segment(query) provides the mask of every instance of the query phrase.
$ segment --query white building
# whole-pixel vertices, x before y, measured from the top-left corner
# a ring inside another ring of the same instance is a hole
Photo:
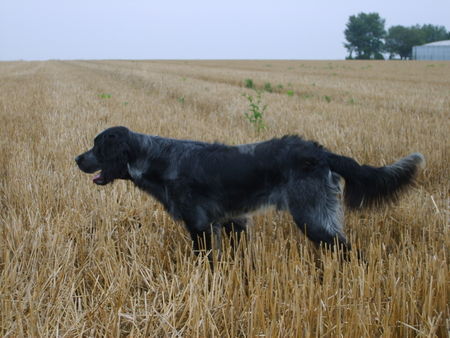
[[[445,40],[443,41],[439,41],[430,43],[420,46],[414,46],[412,50],[412,60],[450,60],[450,40]]]

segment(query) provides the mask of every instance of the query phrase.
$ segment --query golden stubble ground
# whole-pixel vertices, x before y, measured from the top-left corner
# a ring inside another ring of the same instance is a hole
[[[53,61],[45,62],[0,62],[0,335],[9,337],[28,336],[194,336],[341,337],[447,336],[449,328],[449,254],[450,62],[186,61]],[[169,137],[240,144],[293,133],[315,140],[332,150],[371,165],[384,165],[417,150],[427,157],[427,168],[419,174],[417,185],[408,191],[397,204],[378,209],[346,214],[346,231],[352,243],[364,253],[367,263],[355,259],[345,263],[331,253],[317,250],[299,233],[288,215],[271,212],[255,217],[250,240],[242,243],[233,259],[225,242],[225,253],[215,272],[191,253],[189,237],[181,224],[174,223],[157,202],[124,181],[100,188],[75,167],[74,157],[91,146],[92,138],[103,128],[123,124],[137,131]],[[254,95],[254,91],[244,87],[245,79],[251,79],[259,89],[270,82],[273,90],[262,94],[262,103],[268,105],[263,119],[268,128],[258,133],[244,115],[250,105],[243,93]]]

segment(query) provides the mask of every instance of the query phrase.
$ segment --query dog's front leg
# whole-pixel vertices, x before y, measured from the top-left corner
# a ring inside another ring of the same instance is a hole
[[[209,227],[204,230],[199,230],[188,228],[190,232],[191,238],[193,242],[193,250],[196,255],[206,255],[213,269],[213,262],[220,257],[221,245],[221,227],[214,224],[210,224]]]
[[[249,220],[247,217],[243,216],[243,217],[229,219],[221,223],[221,225],[225,231],[225,232],[233,250],[236,250],[242,237],[246,235],[247,228],[247,224]]]

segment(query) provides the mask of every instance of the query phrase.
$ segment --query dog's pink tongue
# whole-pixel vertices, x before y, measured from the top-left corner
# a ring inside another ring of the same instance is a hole
[[[102,179],[101,173],[96,174],[93,178],[93,182],[97,184],[100,183],[104,182],[103,181],[103,177]]]

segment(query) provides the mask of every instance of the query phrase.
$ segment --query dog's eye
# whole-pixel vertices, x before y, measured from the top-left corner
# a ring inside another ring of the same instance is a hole
[[[108,138],[113,139],[117,136],[114,134],[110,134],[109,133]]]

